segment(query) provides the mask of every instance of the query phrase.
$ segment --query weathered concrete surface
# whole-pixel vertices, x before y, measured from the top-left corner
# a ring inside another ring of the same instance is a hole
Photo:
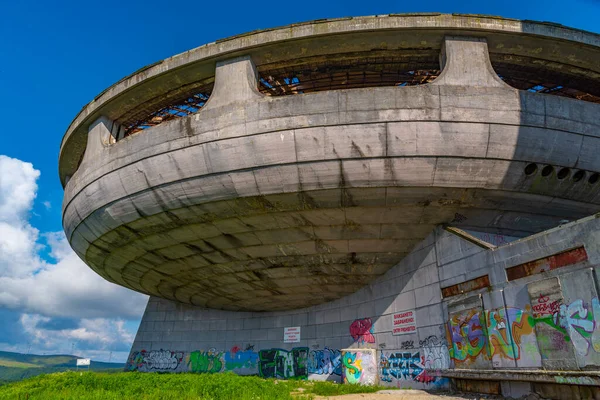
[[[346,18],[308,22],[236,36],[205,45],[149,66],[120,81],[97,96],[94,100],[84,107],[68,129],[61,146],[59,171],[62,183],[75,173],[81,155],[85,149],[88,126],[103,115],[118,121],[137,114],[144,105],[156,103],[185,89],[214,80],[216,62],[250,54],[259,69],[289,65],[314,57],[335,58],[363,52],[389,51],[396,57],[406,56],[409,61],[418,55],[439,53],[445,35],[463,35],[467,32],[476,32],[478,37],[486,38],[494,61],[533,68],[539,71],[559,71],[569,77],[570,82],[600,80],[600,65],[597,61],[600,42],[598,35],[554,24],[526,21],[479,15],[423,13],[417,14]]]
[[[264,96],[256,91],[256,70],[249,56],[217,62],[215,90],[204,109],[191,116],[171,121],[111,144],[112,121],[104,116],[90,126],[87,149],[81,165],[65,188],[63,226],[73,248],[93,269],[108,280],[151,295],[204,307],[254,311],[294,309],[322,303],[349,295],[380,276],[397,263],[437,225],[450,223],[465,228],[524,236],[600,210],[600,185],[589,184],[587,178],[600,169],[596,151],[600,148],[598,104],[514,90],[501,82],[491,67],[484,38],[446,36],[443,55],[444,68],[438,80],[423,86],[342,90],[281,97]],[[558,167],[584,169],[587,177],[579,181],[556,176]],[[524,170],[528,163],[538,163],[537,172],[527,175]],[[557,168],[547,176],[540,174],[545,164]]]
[[[505,396],[516,398],[535,392],[557,399],[587,398],[597,392],[599,382],[600,326],[597,306],[598,290],[588,287],[598,281],[600,269],[600,218],[593,216],[492,249],[484,249],[440,228],[436,230],[397,265],[366,287],[347,297],[314,307],[284,312],[234,312],[195,307],[154,297],[150,299],[133,346],[127,369],[208,372],[232,371],[279,378],[302,377],[340,381],[342,373],[341,349],[377,349],[379,383],[396,387],[436,390],[449,388],[450,378],[461,380],[460,387],[471,388],[494,387]],[[507,270],[531,261],[551,258],[576,248],[584,248],[587,259],[507,281]],[[552,277],[559,280],[564,301],[555,307],[540,307],[552,299],[549,291],[530,299],[528,288]],[[442,299],[440,289],[484,275],[489,275],[491,286]],[[572,362],[564,364],[564,370],[546,370],[544,362],[565,346],[571,349]],[[414,313],[416,328],[413,333],[395,334],[397,315]],[[167,358],[180,354],[179,360],[165,368],[149,368],[159,352],[168,352]],[[301,337],[298,343],[284,343],[284,327],[300,327]],[[475,306],[479,306],[481,311],[475,322],[470,311]],[[242,369],[235,360],[247,360]],[[573,292],[571,285],[577,285],[581,290]],[[351,359],[350,366],[360,365]],[[208,370],[207,365],[218,365]]]

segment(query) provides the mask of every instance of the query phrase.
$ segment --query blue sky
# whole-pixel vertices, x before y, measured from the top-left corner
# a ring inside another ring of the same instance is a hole
[[[71,120],[83,106],[108,86],[145,65],[215,40],[240,33],[314,19],[410,12],[476,13],[553,22],[581,29],[600,32],[600,0],[544,1],[443,1],[415,2],[385,1],[221,2],[217,1],[174,3],[150,0],[140,1],[109,0],[100,2],[59,1],[55,2],[7,2],[3,4],[0,27],[0,108],[2,112],[0,152],[0,350],[28,351],[42,353],[71,352],[106,361],[112,352],[112,360],[124,361],[145,305],[145,297],[103,282],[81,264],[61,236],[61,205],[63,193],[57,174],[57,163],[60,141]]]

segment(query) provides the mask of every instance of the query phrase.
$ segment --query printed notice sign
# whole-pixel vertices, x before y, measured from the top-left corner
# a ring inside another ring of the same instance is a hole
[[[77,359],[76,361],[76,365],[79,366],[89,366],[91,362],[91,360],[89,359]]]
[[[288,327],[284,328],[284,343],[296,343],[300,342],[301,332],[301,328],[299,327]]]
[[[393,314],[393,335],[399,335],[412,333],[416,333],[416,325],[415,314],[414,309],[410,311],[404,311]]]

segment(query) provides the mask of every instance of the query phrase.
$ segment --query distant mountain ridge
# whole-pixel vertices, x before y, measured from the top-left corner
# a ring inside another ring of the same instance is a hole
[[[0,384],[23,379],[37,375],[76,369],[76,360],[83,357],[68,355],[46,355],[26,354],[0,351]],[[91,361],[90,370],[102,370],[103,372],[122,371],[124,367],[124,363],[111,363],[95,361]]]

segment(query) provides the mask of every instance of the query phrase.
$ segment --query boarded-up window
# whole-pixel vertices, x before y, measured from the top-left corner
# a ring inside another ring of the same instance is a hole
[[[443,298],[465,293],[490,286],[489,276],[485,275],[474,279],[457,284],[444,288],[442,288],[442,294]]]

